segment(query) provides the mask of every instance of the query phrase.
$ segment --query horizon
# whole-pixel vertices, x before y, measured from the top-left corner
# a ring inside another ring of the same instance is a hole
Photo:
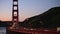
[[[59,7],[60,5],[60,0],[18,0],[19,10],[19,21],[23,21],[27,18],[37,15],[41,14],[45,12],[51,8],[55,7]],[[0,20],[3,21],[11,21],[12,19],[12,3],[13,5],[12,0],[0,0]]]

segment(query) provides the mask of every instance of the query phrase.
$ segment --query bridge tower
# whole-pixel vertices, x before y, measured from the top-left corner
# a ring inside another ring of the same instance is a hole
[[[11,28],[17,28],[19,25],[18,26],[19,20],[18,16],[19,18],[18,10],[18,0],[13,0],[13,6],[12,10],[13,8],[12,13],[12,21],[13,23]]]

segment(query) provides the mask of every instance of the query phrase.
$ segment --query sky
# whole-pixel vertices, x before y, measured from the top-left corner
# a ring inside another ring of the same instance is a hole
[[[60,0],[18,0],[19,12],[19,21],[23,21],[27,18],[29,18],[33,16],[41,14],[45,12],[49,9],[53,7],[59,7],[60,5]],[[11,21],[12,19],[12,10],[13,0],[0,0],[0,20],[5,21]]]

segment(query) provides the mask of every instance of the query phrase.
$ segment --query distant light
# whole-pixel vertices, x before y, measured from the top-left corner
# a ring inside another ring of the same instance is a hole
[[[34,29],[29,29],[32,30]]]
[[[25,30],[29,30],[30,29],[24,28]]]
[[[48,30],[43,30],[46,31],[50,31]]]
[[[57,32],[60,31],[60,27],[57,27]]]

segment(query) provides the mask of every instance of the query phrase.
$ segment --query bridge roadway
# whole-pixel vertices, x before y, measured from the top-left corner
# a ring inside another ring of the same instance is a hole
[[[25,33],[36,34],[47,34],[45,33],[50,34],[57,34],[57,33],[56,29],[43,29],[45,28],[34,29],[30,28],[29,30],[29,28],[21,27],[19,28],[14,28],[12,29],[8,28],[8,30],[12,31]]]

